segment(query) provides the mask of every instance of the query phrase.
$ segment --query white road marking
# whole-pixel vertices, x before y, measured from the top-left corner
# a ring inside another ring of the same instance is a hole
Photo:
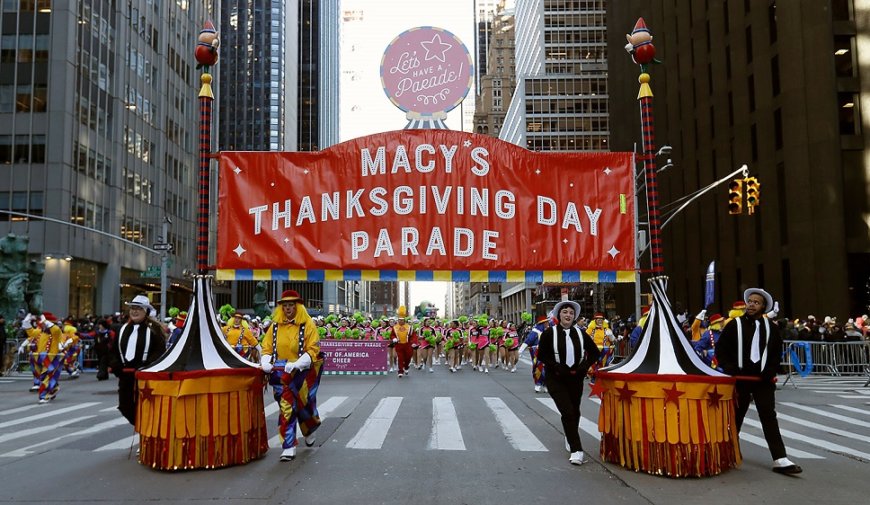
[[[428,446],[429,449],[440,450],[466,450],[455,408],[451,398],[447,397],[435,397],[432,401],[433,411],[432,428]]]
[[[548,450],[507,406],[501,398],[493,397],[484,397],[484,401],[494,414],[504,433],[510,444],[517,450],[525,452],[545,452]]]
[[[364,424],[354,437],[347,443],[346,447],[357,449],[380,449],[393,422],[401,404],[403,399],[402,397],[387,397],[380,400],[378,405],[373,412],[366,420]]]

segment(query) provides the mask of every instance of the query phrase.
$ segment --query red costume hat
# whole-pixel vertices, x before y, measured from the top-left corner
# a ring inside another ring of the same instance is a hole
[[[279,304],[283,302],[295,302],[304,304],[304,299],[299,295],[297,291],[293,290],[287,290],[282,293],[281,297],[278,301]]]
[[[743,310],[747,307],[745,302],[741,300],[742,301],[737,301],[732,304],[732,309],[739,310]]]
[[[594,319],[598,319],[599,318],[604,319],[604,314],[600,312],[596,312],[593,317]]]
[[[709,324],[711,325],[716,324],[720,322],[724,319],[722,315],[717,313],[710,316],[709,320]]]

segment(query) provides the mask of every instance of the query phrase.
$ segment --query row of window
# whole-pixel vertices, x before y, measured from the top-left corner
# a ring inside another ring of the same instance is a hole
[[[609,150],[608,141],[608,136],[604,135],[580,136],[576,136],[564,135],[556,137],[548,135],[543,137],[531,136],[527,136],[527,149],[535,151],[605,151]]]
[[[21,112],[45,112],[47,109],[47,86],[43,85],[21,85],[17,86],[11,85],[0,85],[0,113]]]
[[[123,142],[127,152],[135,156],[144,162],[152,165],[157,152],[156,144],[140,133],[132,130],[125,126],[123,134]]]
[[[111,224],[109,210],[104,207],[85,200],[76,196],[72,196],[71,201],[70,218],[70,222],[83,226],[103,231],[109,231]]]
[[[45,135],[25,135],[0,135],[0,164],[6,164],[19,163],[23,164],[30,163],[45,163],[45,147],[46,139]]]
[[[124,186],[123,188],[125,193],[150,204],[152,201],[154,187],[154,183],[147,178],[125,167],[123,168],[123,180]]]
[[[603,95],[607,94],[607,79],[606,75],[602,74],[598,76],[585,76],[581,78],[557,79],[525,79],[525,96],[530,97],[536,96],[563,97],[591,95]]]
[[[126,108],[142,119],[149,124],[154,125],[158,115],[158,110],[157,103],[145,97],[135,88],[128,85],[126,94],[127,98],[126,104]]]
[[[133,47],[128,46],[125,63],[130,69],[134,73],[145,80],[149,84],[158,82],[158,67],[156,63],[152,63],[148,57]]]
[[[76,141],[74,144],[74,163],[76,171],[105,184],[111,184],[112,164],[112,159],[93,149],[81,144]]]
[[[152,237],[156,238],[153,226],[147,225],[142,221],[128,216],[125,216],[122,221],[120,231],[120,236],[128,240],[138,243],[151,243],[151,239]]]
[[[188,199],[178,195],[171,191],[167,191],[164,200],[164,211],[180,217],[184,219],[190,220],[192,216],[191,209]]]
[[[11,192],[0,192],[0,210],[4,210],[33,215],[43,215],[44,209],[44,203],[43,192],[39,191],[15,191]],[[27,218],[22,216],[15,216],[0,212],[0,221],[16,221],[27,220]]]
[[[606,11],[605,0],[544,0],[544,12],[553,11]]]
[[[608,112],[608,101],[606,97],[595,97],[591,98],[567,98],[545,99],[526,99],[526,114],[593,114],[606,115]]]
[[[91,31],[101,44],[107,47],[114,47],[115,30],[108,20],[100,14],[99,7],[102,6],[107,12],[111,10],[112,6],[110,2],[97,2],[97,7],[92,8],[88,2],[80,2],[80,24],[83,30]]]
[[[21,34],[8,34],[0,36],[0,63],[14,63],[47,62],[49,59],[49,50],[50,38],[49,34],[19,33]]]
[[[608,116],[589,117],[571,117],[547,118],[530,118],[526,124],[526,132],[604,132],[609,131],[609,120]]]
[[[168,176],[183,184],[187,184],[191,183],[190,176],[191,171],[189,165],[177,159],[168,153],[165,153],[165,170]]]
[[[78,119],[82,125],[91,129],[103,136],[108,136],[111,131],[109,127],[109,121],[111,117],[102,105],[92,101],[85,95],[79,95],[79,104]]]
[[[602,26],[602,29],[588,30],[577,30],[561,31],[545,30],[544,37],[545,45],[584,44],[592,43],[603,44],[607,42],[606,30]]]

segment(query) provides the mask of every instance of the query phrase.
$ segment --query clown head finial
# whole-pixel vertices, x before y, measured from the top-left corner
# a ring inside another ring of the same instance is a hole
[[[628,43],[625,48],[632,56],[633,61],[641,66],[642,71],[646,72],[645,66],[651,62],[658,62],[655,58],[655,48],[651,42],[653,38],[650,31],[647,27],[642,17],[637,20],[635,27],[631,33],[626,35]]]
[[[198,63],[197,68],[213,66],[218,62],[218,50],[220,43],[214,24],[210,21],[206,21],[200,33],[195,51],[195,57]]]

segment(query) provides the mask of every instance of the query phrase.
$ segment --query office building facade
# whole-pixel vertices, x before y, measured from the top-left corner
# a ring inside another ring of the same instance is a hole
[[[163,220],[171,220],[166,239],[174,248],[169,258],[169,305],[187,305],[189,290],[181,271],[194,268],[198,146],[197,142],[199,73],[194,70],[193,49],[204,20],[213,17],[205,1],[161,1],[122,2],[41,0],[32,2],[0,2],[0,54],[0,164],[6,176],[0,178],[0,210],[18,213],[14,215],[0,213],[0,236],[10,233],[29,236],[28,257],[44,261],[43,308],[59,315],[107,314],[123,309],[122,302],[144,291],[158,304],[160,256],[151,249],[154,243],[163,242]]]
[[[729,215],[725,185],[693,203],[662,231],[666,270],[671,277],[672,300],[682,302],[689,312],[703,309],[703,277],[709,261],[716,260],[717,280],[715,310],[726,310],[750,286],[765,286],[780,303],[782,315],[797,317],[833,315],[842,318],[867,313],[870,300],[870,222],[867,216],[870,197],[869,133],[862,113],[870,104],[870,66],[861,61],[870,53],[868,13],[863,3],[844,0],[799,2],[714,0],[707,2],[609,2],[611,51],[619,51],[621,34],[628,33],[641,15],[653,34],[658,57],[664,63],[650,67],[657,144],[671,144],[674,167],[658,177],[663,202],[670,202],[723,177],[744,164],[761,183],[760,204],[752,215]],[[641,138],[636,99],[638,69],[626,54],[610,62],[612,123],[625,126],[613,131],[613,148],[628,151]]]

